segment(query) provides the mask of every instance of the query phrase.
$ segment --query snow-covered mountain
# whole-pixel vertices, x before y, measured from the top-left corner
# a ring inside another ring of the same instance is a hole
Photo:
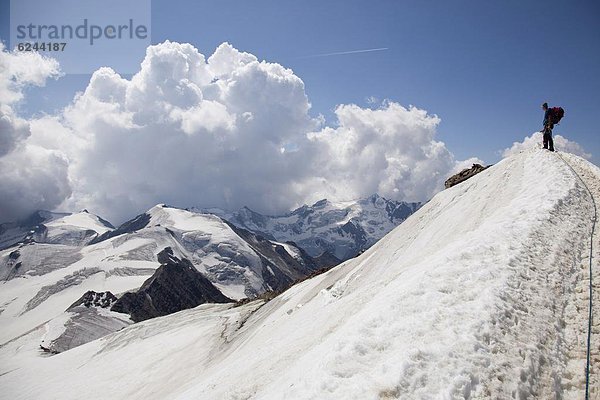
[[[42,324],[0,347],[0,385],[3,397],[14,399],[80,398],[147,399],[432,399],[444,398],[513,399],[583,398],[585,371],[590,241],[595,213],[593,197],[600,200],[600,169],[577,156],[532,149],[505,159],[474,177],[440,193],[363,254],[321,274],[296,285],[270,301],[259,300],[235,307],[231,304],[209,304],[128,326],[120,331],[52,357],[40,357],[38,346],[46,328]],[[597,363],[600,341],[592,334],[592,363]],[[591,398],[599,394],[598,374],[591,374]],[[6,282],[2,291],[3,299],[10,298],[11,281]],[[1,315],[15,315],[10,303]],[[106,258],[117,243],[104,247]],[[582,176],[585,186],[563,160]],[[600,255],[594,246],[594,269]],[[3,333],[12,321],[2,320]],[[600,317],[594,308],[594,322]]]
[[[214,215],[195,213],[158,204],[148,211],[114,229],[94,225],[100,219],[86,212],[72,215],[66,215],[37,225],[39,234],[0,252],[0,278],[3,282],[0,292],[0,345],[40,325],[58,326],[48,340],[54,341],[64,334],[70,337],[74,334],[60,327],[70,326],[74,329],[87,322],[99,328],[96,332],[103,332],[99,318],[110,326],[122,327],[122,323],[112,318],[100,318],[99,314],[108,317],[109,309],[72,310],[72,304],[88,291],[119,296],[124,292],[135,290],[155,274],[161,263],[159,259],[162,251],[169,248],[175,258],[189,261],[202,277],[209,280],[226,298],[236,300],[255,297],[267,291],[280,291],[320,269],[332,266],[331,260],[314,259],[292,244],[273,242],[239,228],[230,225]],[[74,344],[95,336],[86,331],[83,337],[76,338]],[[47,346],[57,352],[66,345]]]
[[[0,251],[20,243],[33,242],[81,246],[90,242],[98,236],[115,229],[110,223],[84,210],[74,214],[38,211],[25,220],[0,224]]]
[[[311,206],[305,205],[289,213],[277,216],[266,216],[245,207],[236,212],[230,212],[217,209],[205,210],[219,216],[238,226],[260,234],[271,239],[285,242],[292,241],[313,256],[317,256],[325,252],[329,252],[339,259],[344,260],[354,257],[371,246],[402,222],[420,207],[421,203],[411,203],[388,200],[376,194],[364,199],[346,202],[332,202],[325,199],[317,202]]]

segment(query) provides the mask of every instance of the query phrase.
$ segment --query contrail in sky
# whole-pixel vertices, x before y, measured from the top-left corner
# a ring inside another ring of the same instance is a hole
[[[388,50],[389,49],[385,47],[383,48],[364,49],[358,50],[348,51],[319,54],[312,55],[300,57],[301,58],[305,58],[324,57],[338,55],[354,54],[361,53],[380,51]]]

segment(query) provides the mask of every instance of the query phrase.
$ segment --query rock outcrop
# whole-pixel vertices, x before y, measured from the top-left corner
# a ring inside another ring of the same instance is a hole
[[[102,292],[88,291],[62,314],[48,322],[46,327],[47,331],[40,344],[41,349],[48,353],[57,354],[118,331],[132,323],[128,315],[109,311],[110,307],[118,300],[110,291]]]
[[[67,310],[67,312],[79,306],[84,306],[88,308],[94,306],[94,307],[109,308],[117,301],[117,297],[113,295],[110,291],[102,292],[96,292],[91,290],[86,292],[83,296],[71,305]]]
[[[458,173],[452,176],[445,181],[445,188],[449,188],[458,184],[462,182],[483,171],[491,166],[483,166],[479,164],[473,164],[472,168],[465,169]]]
[[[225,303],[234,301],[224,295],[202,274],[186,259],[179,259],[173,255],[172,249],[168,247],[158,254],[161,265],[156,271],[141,287],[138,291],[125,293],[112,307],[112,311],[129,314],[132,320],[137,322],[195,307],[204,303]]]

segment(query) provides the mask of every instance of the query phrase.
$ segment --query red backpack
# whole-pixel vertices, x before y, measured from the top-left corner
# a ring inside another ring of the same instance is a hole
[[[558,124],[563,117],[564,115],[564,109],[561,107],[552,107],[550,110],[550,120],[552,124]]]

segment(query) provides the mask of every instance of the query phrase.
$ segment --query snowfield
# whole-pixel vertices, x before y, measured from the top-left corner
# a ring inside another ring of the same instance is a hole
[[[585,384],[590,238],[594,215],[593,198],[562,158],[578,172],[598,202],[600,195],[600,169],[573,155],[531,149],[508,158],[463,183],[439,193],[398,227],[360,256],[293,287],[269,302],[256,301],[242,306],[208,305],[131,325],[118,332],[54,356],[42,356],[37,347],[45,332],[42,326],[0,347],[0,397],[4,399],[457,399],[582,399]],[[599,395],[596,364],[592,365],[592,399]],[[593,361],[598,362],[598,340],[593,336]],[[593,267],[598,267],[596,252]]]

